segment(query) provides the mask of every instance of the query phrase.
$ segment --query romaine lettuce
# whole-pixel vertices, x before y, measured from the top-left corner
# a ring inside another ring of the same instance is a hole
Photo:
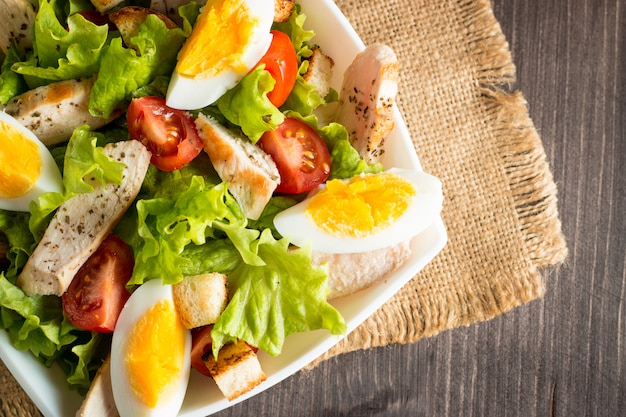
[[[228,282],[231,299],[225,310],[218,319],[211,333],[213,354],[217,357],[219,350],[224,344],[239,339],[259,348],[274,356],[280,353],[286,337],[294,333],[326,328],[336,335],[344,333],[346,329],[345,321],[339,312],[327,302],[328,289],[327,280],[327,272],[324,268],[312,265],[309,251],[305,249],[289,250],[289,242],[285,239],[275,240],[267,228],[255,243],[256,253],[265,261],[264,265],[250,265],[243,262],[229,274]]]
[[[67,19],[67,27],[60,22],[55,12],[55,0],[42,0],[39,4],[39,10],[34,21],[34,45],[35,55],[29,60],[13,64],[12,70],[25,76],[26,81],[31,89],[55,81],[85,78],[90,77],[98,71],[102,51],[108,40],[108,29],[106,25],[99,26],[87,20],[80,14],[70,15]]]

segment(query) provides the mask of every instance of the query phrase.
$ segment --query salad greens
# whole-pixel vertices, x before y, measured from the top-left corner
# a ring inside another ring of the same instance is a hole
[[[113,231],[132,247],[135,258],[135,267],[128,288],[132,289],[153,278],[174,284],[186,276],[212,271],[228,274],[230,302],[212,331],[214,353],[229,340],[241,339],[274,355],[279,354],[286,337],[292,333],[324,328],[335,334],[345,333],[346,325],[342,317],[326,300],[328,292],[326,268],[311,265],[310,249],[293,250],[273,227],[272,220],[275,214],[296,203],[300,197],[273,196],[260,219],[253,221],[246,218],[225,184],[215,173],[206,155],[202,155],[178,171],[166,172],[150,167],[135,205],[127,212]],[[200,8],[193,2],[178,9],[184,27],[169,29],[157,18],[149,16],[127,46],[119,33],[90,22],[75,12],[92,8],[85,0],[41,0],[34,28],[34,50],[29,52],[10,50],[0,68],[0,102],[4,103],[25,90],[60,80],[97,76],[90,100],[91,114],[106,116],[124,109],[131,98],[146,95],[164,95],[180,47],[190,32]],[[86,126],[76,129],[69,142],[50,149],[63,173],[64,193],[44,193],[32,206],[29,214],[0,210],[0,238],[8,243],[7,266],[0,269],[0,327],[8,332],[17,349],[30,350],[46,367],[57,361],[66,369],[70,386],[85,391],[110,344],[109,337],[76,329],[63,315],[60,298],[51,296],[26,296],[15,284],[16,278],[40,239],[55,210],[70,197],[93,190],[83,179],[88,173],[103,184],[120,182],[123,166],[102,154],[105,143],[130,139],[123,118],[95,133]],[[314,32],[303,29],[306,18],[297,4],[289,21],[274,26],[289,35],[296,49],[300,67],[296,86],[285,104],[277,110],[263,94],[273,87],[273,79],[261,68],[254,70],[215,104],[201,111],[215,116],[230,128],[240,130],[254,142],[266,131],[275,128],[287,116],[300,118],[320,132],[332,154],[331,178],[346,178],[362,172],[382,171],[380,164],[368,165],[349,144],[346,128],[335,123],[320,128],[312,110],[337,98],[334,91],[327,97],[321,97],[301,76],[307,69]]]

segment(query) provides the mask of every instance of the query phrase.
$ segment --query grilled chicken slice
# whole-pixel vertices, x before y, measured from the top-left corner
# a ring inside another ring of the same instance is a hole
[[[353,62],[346,70],[340,94],[339,110],[336,121],[342,124],[347,128],[351,142],[363,158],[370,162],[378,162],[384,151],[384,140],[394,125],[393,116],[395,99],[398,88],[398,63],[396,55],[390,47],[380,44],[372,44],[357,55]]]
[[[108,357],[98,370],[94,378],[87,394],[80,408],[76,413],[76,417],[118,417],[119,415],[114,400],[112,388],[110,369],[110,357]]]
[[[108,184],[104,187],[93,179],[94,192],[77,195],[61,205],[55,214],[42,239],[27,262],[16,283],[29,295],[62,295],[68,287],[77,271],[102,242],[137,196],[149,165],[151,154],[140,142],[133,140],[105,145],[105,154],[126,164],[121,185]]]
[[[92,116],[88,109],[90,95],[95,79],[87,79],[60,81],[28,91],[11,99],[4,108],[5,112],[12,116],[24,126],[31,130],[45,145],[51,146],[68,140],[75,128],[87,124],[94,130],[102,127],[122,114],[122,110],[115,112],[108,119]]]
[[[408,242],[404,242],[397,245],[367,252],[340,254],[331,254],[316,252],[312,252],[312,264],[317,265],[328,264],[328,283],[330,291],[328,296],[328,300],[352,294],[364,289],[379,281],[399,267],[412,253]]]
[[[0,20],[0,51],[6,54],[13,41],[15,42],[18,49],[24,51],[32,49],[32,40],[30,30],[35,18],[36,13],[32,4],[27,0],[0,0],[0,16],[3,16]]]
[[[217,173],[222,180],[229,183],[229,191],[240,205],[246,217],[256,220],[262,213],[273,192],[280,183],[280,176],[277,168],[270,156],[257,146],[247,140],[236,135],[220,124],[212,117],[200,114],[196,121],[197,128],[204,145],[204,150],[208,154]]]

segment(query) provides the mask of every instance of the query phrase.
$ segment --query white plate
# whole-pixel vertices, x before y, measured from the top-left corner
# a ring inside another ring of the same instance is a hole
[[[186,397],[180,413],[180,417],[203,417],[224,409],[264,391],[298,371],[336,344],[341,339],[324,330],[295,334],[287,338],[282,353],[275,358],[263,353],[259,355],[262,367],[268,379],[254,390],[232,402],[226,400],[212,381],[193,371]],[[403,265],[384,281],[356,294],[331,302],[345,318],[349,333],[379,308],[440,252],[447,242],[447,236],[443,221],[439,219],[411,242],[412,255]],[[82,401],[82,397],[67,388],[64,374],[59,367],[45,368],[28,352],[22,352],[14,349],[6,333],[0,330],[0,357],[26,392],[46,417],[64,417],[74,415]],[[339,91],[344,70],[364,45],[345,17],[331,0],[300,0],[307,19],[305,27],[317,31],[313,42],[319,44],[327,55],[331,56],[335,63],[333,86]],[[396,109],[394,130],[387,142],[395,144],[385,151],[384,165],[422,170],[401,114]]]

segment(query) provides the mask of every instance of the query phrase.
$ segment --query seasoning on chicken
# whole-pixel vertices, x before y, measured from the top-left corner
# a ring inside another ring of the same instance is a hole
[[[393,128],[394,124],[393,118],[395,97],[398,89],[398,63],[396,55],[390,47],[380,44],[372,44],[358,54],[352,63],[345,72],[340,95],[340,105],[336,121],[342,124],[347,128],[351,143],[364,159],[370,162],[377,162],[384,152],[384,142],[386,137]]]
[[[8,102],[4,110],[8,114],[12,116],[21,124],[30,130],[48,147],[68,140],[72,134],[75,128],[87,124],[95,130],[107,124],[122,114],[121,110],[115,112],[108,118],[93,117],[88,110],[91,91],[96,78],[60,81],[36,88],[15,97]]]
[[[126,164],[121,184],[108,184],[104,186],[97,182],[93,183],[94,191],[90,193],[80,194],[70,199],[60,206],[46,230],[42,239],[27,262],[16,283],[29,295],[62,295],[68,287],[77,271],[102,242],[137,196],[149,165],[150,153],[139,141],[127,141],[105,145],[105,152],[108,156]]]
[[[228,182],[230,192],[240,205],[244,214],[249,218],[255,220],[259,218],[263,211],[273,192],[280,183],[280,176],[277,168],[270,156],[257,146],[230,131],[210,116],[200,114],[196,121],[198,132],[204,144],[204,150],[208,154],[217,173],[222,180]]]

